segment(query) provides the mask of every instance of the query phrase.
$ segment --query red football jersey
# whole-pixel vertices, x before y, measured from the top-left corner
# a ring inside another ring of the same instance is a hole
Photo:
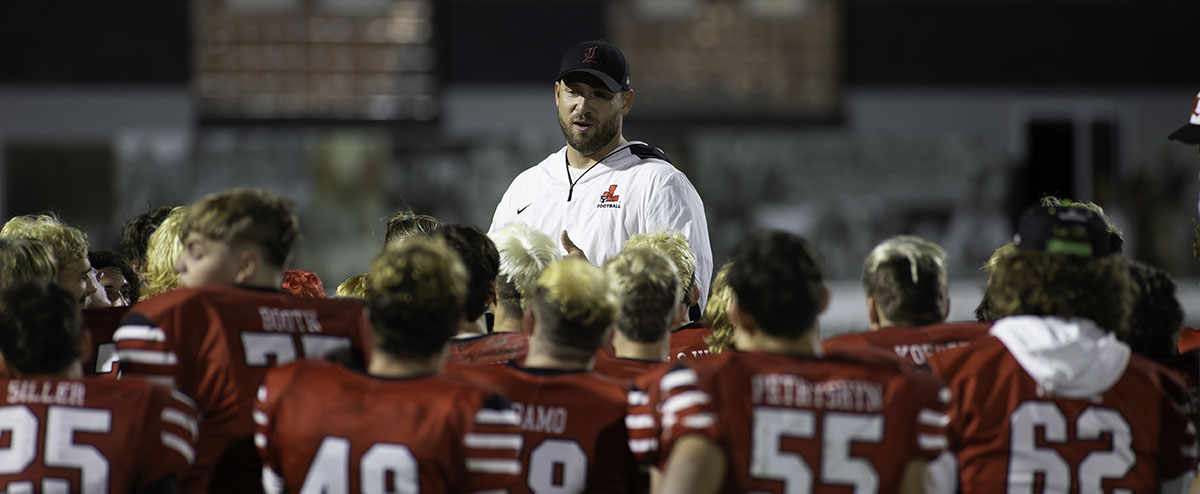
[[[94,352],[82,361],[84,373],[88,375],[105,374],[114,374],[119,368],[117,361],[113,336],[130,307],[118,307],[114,308],[86,309],[82,310],[82,326],[91,335]]]
[[[526,475],[525,482],[511,492],[518,493],[552,492],[573,493],[633,492],[646,486],[628,446],[628,436],[625,425],[625,414],[628,385],[588,371],[562,371],[543,369],[519,368],[512,364],[492,366],[457,366],[448,371],[458,376],[495,387],[511,400],[521,419],[520,426],[524,439],[522,463]]]
[[[669,333],[670,338],[668,360],[673,361],[706,356],[710,354],[709,347],[705,340],[713,331],[702,321],[697,321],[674,330]]]
[[[614,357],[601,349],[596,353],[593,363],[593,370],[602,375],[625,382],[631,382],[638,377],[657,367],[666,367],[671,364],[660,361],[645,360]]]
[[[0,493],[78,493],[97,492],[120,493],[139,492],[169,476],[177,480],[182,479],[192,466],[197,429],[197,412],[190,399],[178,392],[147,382],[126,382],[100,377],[87,377],[79,379],[28,378],[0,380],[7,391],[5,400],[0,405],[0,435],[7,439],[0,453]]]
[[[458,339],[451,339],[449,347],[448,361],[466,364],[492,364],[515,360],[519,362],[524,360],[528,347],[528,335],[524,333],[501,332]]]
[[[201,433],[194,472],[180,492],[259,492],[261,469],[251,438],[254,431],[251,410],[257,388],[269,367],[304,357],[339,358],[349,354],[349,360],[364,362],[369,330],[359,302],[294,296],[280,291],[221,286],[171,291],[135,305],[114,336],[123,376],[134,375],[176,387],[196,400],[202,413]]]
[[[267,470],[264,477],[285,487],[278,492],[500,492],[524,483],[519,459],[522,443],[517,414],[499,393],[477,384],[442,376],[430,376],[396,379],[374,377],[322,361],[304,361],[271,370],[257,396],[254,417],[257,424],[256,443]]]
[[[852,351],[855,347],[872,346],[893,351],[899,356],[918,366],[926,366],[928,357],[939,352],[969,344],[972,340],[986,335],[992,323],[962,322],[964,323],[944,323],[912,328],[891,327],[872,331],[839,335],[825,340],[822,344],[823,350],[827,352]]]
[[[1196,349],[1200,349],[1200,330],[1192,328],[1184,327],[1181,328],[1178,340],[1178,353],[1182,354]]]
[[[890,355],[874,360],[844,357],[803,357],[757,352],[724,352],[705,359],[695,360],[664,373],[657,386],[661,394],[662,456],[667,459],[676,440],[695,433],[711,441],[726,453],[727,469],[722,492],[805,492],[824,493],[847,492],[896,492],[909,463],[915,459],[933,459],[945,446],[946,405],[951,397],[933,374],[919,372]]]
[[[1180,475],[1195,467],[1194,434],[1184,414],[1185,393],[1182,385],[1166,368],[1133,354],[1123,374],[1109,390],[1088,399],[1071,399],[1052,395],[1038,386],[998,338],[987,336],[969,346],[944,352],[929,360],[934,373],[944,378],[954,394],[950,409],[949,450],[957,455],[959,483],[964,494],[1002,490],[1006,484],[1009,492],[1087,493],[1092,492],[1159,492],[1160,482]]]

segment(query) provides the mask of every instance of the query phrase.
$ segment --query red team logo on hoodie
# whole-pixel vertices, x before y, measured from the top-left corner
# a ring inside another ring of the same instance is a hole
[[[616,193],[617,185],[610,185],[608,190],[601,194],[598,208],[620,208],[619,197]]]

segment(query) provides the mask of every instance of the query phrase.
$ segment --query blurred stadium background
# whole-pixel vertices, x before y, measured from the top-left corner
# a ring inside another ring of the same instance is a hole
[[[1185,121],[1200,82],[1196,20],[1200,18],[1200,1],[1183,0],[137,0],[98,3],[65,0],[5,0],[0,12],[0,216],[52,210],[89,233],[94,246],[118,248],[122,223],[151,206],[181,204],[232,186],[262,186],[282,192],[298,201],[305,235],[294,265],[318,272],[329,291],[347,277],[365,270],[392,212],[407,208],[486,229],[497,201],[513,176],[564,144],[554,118],[551,83],[562,51],[578,41],[602,37],[620,46],[632,63],[637,98],[624,135],[662,148],[692,180],[705,202],[717,264],[744,234],[763,226],[806,234],[822,249],[835,290],[833,310],[822,320],[825,334],[866,326],[859,276],[862,259],[876,242],[898,233],[916,233],[941,243],[952,254],[953,319],[969,319],[981,291],[980,264],[1010,236],[1017,212],[1046,192],[1102,204],[1125,233],[1127,254],[1164,268],[1177,278],[1185,310],[1200,297],[1200,261],[1190,256],[1198,163],[1197,150],[1164,139]]]

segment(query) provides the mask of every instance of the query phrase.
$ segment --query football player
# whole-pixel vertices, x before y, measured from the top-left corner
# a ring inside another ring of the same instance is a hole
[[[662,489],[666,493],[761,492],[833,492],[834,488],[859,492],[921,492],[926,462],[939,454],[946,441],[944,429],[948,391],[929,373],[920,373],[888,352],[872,356],[820,355],[816,317],[827,306],[828,297],[817,254],[807,241],[788,233],[765,231],[750,236],[735,247],[728,280],[735,294],[728,313],[738,332],[738,350],[689,361],[665,374],[658,383],[662,427],[661,450],[666,458]],[[629,422],[647,421],[646,417],[630,415]]]
[[[669,360],[700,357],[709,354],[708,344],[704,341],[713,333],[702,321],[693,321],[690,310],[700,299],[700,285],[696,282],[697,263],[687,238],[677,232],[659,232],[633,235],[623,244],[623,249],[634,247],[644,247],[653,249],[664,255],[676,265],[683,288],[678,303],[677,311],[671,326]]]
[[[87,257],[88,246],[86,235],[81,231],[64,223],[53,215],[25,215],[12,218],[0,229],[0,236],[39,240],[46,243],[52,250],[57,266],[56,282],[74,296],[78,302],[78,308],[82,310],[91,294],[97,290],[94,277],[90,276],[91,266]]]
[[[250,415],[255,393],[269,367],[305,357],[344,357],[360,366],[365,360],[367,325],[359,302],[294,296],[280,290],[283,272],[299,230],[291,202],[274,194],[257,189],[239,189],[207,196],[187,208],[180,230],[185,249],[177,266],[183,286],[135,305],[114,336],[123,377],[137,376],[175,387],[197,400],[203,417],[195,469],[181,488],[181,492],[259,492],[261,467],[252,439],[254,424]]]
[[[965,345],[974,339],[985,335],[989,324],[973,323],[944,324],[949,311],[946,260],[946,252],[937,244],[916,236],[903,235],[888,239],[876,246],[867,257],[863,268],[862,283],[867,296],[867,308],[871,331],[841,335],[824,341],[822,345],[825,351],[853,351],[864,346],[873,346],[895,352],[915,365],[925,367],[929,356],[940,351]]]
[[[0,402],[0,430],[6,438],[0,459],[0,492],[10,493],[172,493],[193,462],[197,427],[196,410],[190,398],[174,390],[147,382],[121,381],[95,377],[82,378],[81,355],[90,350],[74,296],[56,285],[43,282],[13,286],[0,294],[0,356],[11,378],[0,379],[0,386],[7,390]]]
[[[517,415],[507,401],[490,388],[440,375],[446,344],[459,325],[465,301],[469,299],[468,276],[456,254],[440,240],[414,237],[389,247],[371,264],[367,301],[374,330],[374,349],[366,374],[318,360],[300,361],[270,371],[255,403],[256,443],[264,463],[264,488],[268,492],[499,492],[523,481],[518,457],[522,444]]]
[[[613,337],[614,357],[603,351],[597,352],[593,367],[598,372],[621,380],[632,380],[654,367],[664,365],[668,355],[669,334],[682,294],[678,271],[672,262],[661,254],[647,247],[628,247],[604,263],[604,271],[609,277],[613,286],[619,309],[615,324],[616,330]]]
[[[997,319],[989,335],[961,348],[945,351],[930,358],[931,369],[952,389],[947,454],[938,460],[932,487],[941,492],[994,492],[1001,489],[1011,492],[1185,492],[1195,466],[1194,429],[1185,416],[1186,398],[1183,384],[1170,371],[1138,355],[1116,336],[1127,333],[1133,294],[1126,260],[1114,255],[1102,218],[1085,208],[1054,206],[1029,208],[1020,218],[1012,252],[996,260],[986,290]]]
[[[628,436],[625,424],[625,405],[628,386],[590,371],[592,360],[613,320],[616,310],[606,275],[598,268],[580,259],[563,259],[548,266],[535,283],[529,301],[531,315],[526,324],[531,325],[529,351],[522,367],[512,364],[455,367],[455,374],[499,388],[512,402],[519,415],[524,441],[522,456],[525,484],[512,492],[525,493],[559,492],[566,493],[630,492],[642,485],[635,461],[627,445]]]
[[[499,252],[500,266],[496,284],[496,300],[492,307],[495,318],[493,333],[521,333],[528,291],[546,266],[562,257],[558,251],[558,247],[549,236],[523,223],[513,222],[489,234]]]

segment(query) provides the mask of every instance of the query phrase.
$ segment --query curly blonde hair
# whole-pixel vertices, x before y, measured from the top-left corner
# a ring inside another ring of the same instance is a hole
[[[713,281],[708,302],[704,311],[704,319],[713,333],[705,339],[712,353],[720,353],[733,347],[734,339],[734,326],[727,315],[728,306],[733,297],[733,292],[728,282],[728,274],[732,266],[732,260],[721,267]]]
[[[616,318],[616,328],[627,338],[638,343],[652,343],[661,341],[668,335],[675,313],[680,282],[677,269],[667,257],[650,248],[642,247],[626,248],[604,263],[603,270],[609,277],[618,305],[618,314]]]
[[[175,265],[183,251],[183,244],[180,233],[183,227],[183,221],[187,213],[187,206],[174,207],[151,236],[147,245],[146,262],[144,269],[144,282],[139,301],[178,288],[180,284],[180,274],[175,270]]]
[[[445,343],[455,332],[466,302],[468,276],[467,271],[455,252],[442,240],[428,237],[410,237],[400,244],[388,246],[372,263],[366,281],[366,300],[374,329],[376,347],[392,355],[402,357],[427,357],[441,350]]]
[[[680,281],[680,288],[676,299],[683,303],[691,304],[695,302],[688,299],[691,293],[691,288],[695,284],[696,260],[686,237],[675,231],[664,231],[663,232],[635,234],[628,239],[623,245],[623,249],[634,247],[646,247],[655,250],[664,255],[674,263],[679,273]]]
[[[39,240],[14,237],[0,237],[0,290],[23,283],[35,282],[39,283],[48,282],[54,282],[58,271],[58,264],[49,245]]]
[[[37,240],[45,243],[51,250],[59,268],[81,259],[85,259],[88,251],[87,235],[79,229],[69,226],[52,214],[42,214],[38,215],[26,215],[13,217],[0,228],[0,236],[4,237],[23,238]]]
[[[339,285],[336,290],[336,296],[341,297],[364,299],[366,298],[366,288],[368,273],[362,273],[348,278]]]
[[[1133,309],[1135,297],[1127,259],[1117,256],[1089,258],[1030,250],[1017,249],[1010,254],[1001,257],[993,267],[985,293],[990,309],[996,318],[1017,315],[1055,316],[1064,318],[1079,317],[1090,319],[1106,330],[1123,337],[1128,333],[1128,322]]]

